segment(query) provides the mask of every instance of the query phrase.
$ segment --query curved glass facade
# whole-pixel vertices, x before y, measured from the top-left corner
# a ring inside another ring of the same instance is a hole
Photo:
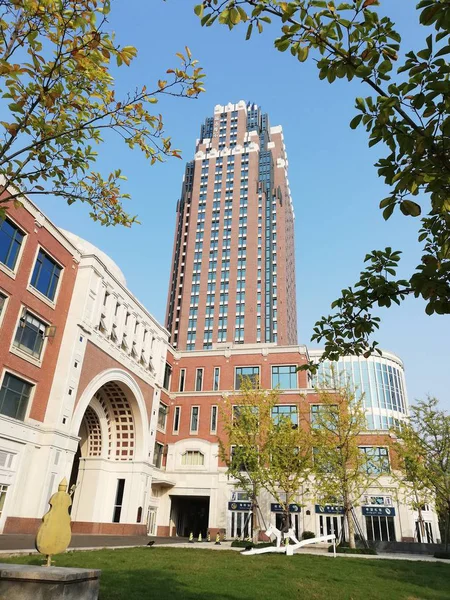
[[[351,356],[343,357],[336,362],[326,361],[320,364],[317,375],[313,379],[313,385],[323,385],[331,375],[331,366],[332,364],[339,377],[343,377],[351,382],[359,395],[364,394],[364,401],[367,411],[367,424],[369,430],[386,430],[395,425],[408,414],[408,406],[403,365],[399,358],[390,353],[383,353],[383,356],[372,356],[368,358]],[[309,351],[312,359],[321,355],[322,351]]]

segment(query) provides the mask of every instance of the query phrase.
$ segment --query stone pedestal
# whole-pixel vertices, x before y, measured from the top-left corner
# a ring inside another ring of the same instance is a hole
[[[43,567],[37,566],[0,563],[0,600],[97,600],[99,591],[100,570],[56,567]]]

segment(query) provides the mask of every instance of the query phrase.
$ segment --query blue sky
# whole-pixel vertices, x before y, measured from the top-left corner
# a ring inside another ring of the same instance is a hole
[[[197,100],[166,98],[158,105],[175,146],[182,150],[183,160],[172,159],[165,163],[151,167],[137,151],[132,152],[111,136],[100,148],[99,166],[103,171],[121,168],[129,178],[124,187],[132,196],[128,212],[137,213],[142,223],[129,230],[122,228],[103,228],[89,220],[85,207],[79,206],[66,207],[60,200],[44,199],[37,202],[56,224],[86,238],[110,255],[124,271],[130,289],[159,321],[164,322],[166,298],[172,248],[176,201],[179,197],[185,161],[192,158],[201,123],[213,112],[214,106],[243,99],[258,103],[270,116],[271,125],[283,125],[289,161],[289,178],[296,216],[296,254],[299,342],[308,344],[314,322],[329,311],[330,303],[338,297],[341,289],[355,283],[367,251],[390,246],[404,251],[404,274],[418,263],[421,250],[415,240],[419,221],[397,215],[385,224],[378,208],[379,201],[387,195],[387,189],[378,178],[373,164],[383,151],[381,147],[369,150],[364,130],[351,131],[348,124],[355,114],[354,97],[370,93],[358,82],[338,81],[331,85],[320,81],[314,62],[300,64],[287,53],[279,53],[273,47],[274,33],[269,30],[245,43],[243,27],[230,32],[224,26],[202,29],[193,13],[193,0],[115,0],[110,21],[120,44],[138,46],[138,56],[131,67],[117,70],[117,87],[122,90],[146,83],[150,90],[167,69],[176,64],[175,53],[188,45],[207,73],[206,92]],[[380,312],[382,323],[377,339],[383,347],[396,353],[404,360],[410,401],[430,393],[437,396],[450,409],[450,321],[448,317],[427,317],[421,300],[408,300],[402,307]],[[403,37],[404,49],[419,48],[424,37],[413,2],[402,0],[398,2],[385,2]]]

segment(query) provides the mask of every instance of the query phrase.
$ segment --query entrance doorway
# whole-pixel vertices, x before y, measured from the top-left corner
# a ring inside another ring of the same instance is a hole
[[[334,534],[337,540],[341,539],[340,537],[342,534],[342,540],[340,541],[345,541],[345,536],[344,517],[339,515],[319,515],[319,536],[330,535]]]
[[[289,527],[294,529],[294,532],[297,538],[300,539],[300,530],[299,521],[300,521],[298,513],[289,514]],[[284,515],[281,513],[276,513],[275,520],[276,518],[275,525],[277,529],[281,530],[283,526],[283,519]]]
[[[171,520],[175,525],[176,535],[180,537],[188,537],[192,531],[195,538],[201,533],[202,537],[205,538],[208,530],[209,512],[210,498],[197,496],[171,496]]]

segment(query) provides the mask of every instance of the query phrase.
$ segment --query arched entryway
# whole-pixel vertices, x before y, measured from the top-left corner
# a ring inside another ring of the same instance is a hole
[[[72,510],[73,530],[88,533],[140,533],[145,531],[145,525],[142,521],[150,479],[150,469],[145,450],[148,446],[148,418],[141,390],[134,380],[125,372],[104,372],[86,388],[78,404],[73,419],[73,429],[79,440],[78,448],[74,459],[69,486],[75,485]]]

